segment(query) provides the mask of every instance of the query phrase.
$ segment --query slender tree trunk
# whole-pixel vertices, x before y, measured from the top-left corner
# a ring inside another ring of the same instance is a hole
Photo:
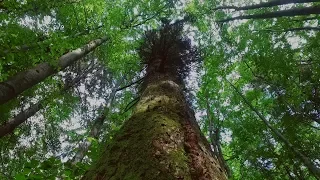
[[[217,21],[218,22],[222,22],[222,23],[231,21],[235,20],[248,19],[265,19],[283,17],[289,17],[303,15],[320,14],[320,6],[314,6],[312,7],[296,8],[285,10],[273,12],[263,13],[265,14],[260,14],[246,15],[229,18]]]
[[[193,180],[208,180],[217,179],[222,180],[227,179],[226,175],[211,151],[210,145],[200,130],[195,119],[194,114],[188,105],[183,94],[183,83],[179,77],[177,67],[169,63],[179,56],[179,52],[163,57],[162,50],[166,48],[165,46],[154,46],[148,61],[147,73],[142,84],[140,99],[135,108],[131,117],[127,120],[114,138],[112,142],[107,146],[100,159],[94,167],[86,173],[83,179],[120,179],[153,180],[174,180],[178,179]],[[173,37],[167,37],[168,42],[166,44],[172,45],[173,49],[179,46],[173,45],[170,41]],[[164,67],[160,70],[160,66],[164,60]],[[169,33],[160,35],[165,36]]]
[[[97,140],[100,134],[102,125],[106,118],[107,113],[108,114],[109,109],[107,106],[102,113],[94,120],[94,123],[90,131],[89,137],[91,137]],[[75,164],[82,161],[86,154],[88,150],[91,145],[91,141],[87,140],[84,140],[79,146],[79,148],[74,156],[71,161],[72,164]]]
[[[89,137],[91,137],[95,139],[98,139],[101,133],[101,129],[106,119],[110,109],[111,105],[113,104],[116,93],[118,91],[117,88],[118,85],[116,85],[112,91],[108,99],[108,101],[100,115],[95,119],[92,127],[90,131]],[[91,142],[87,140],[85,140],[79,145],[79,149],[71,160],[72,164],[75,164],[82,161],[86,154],[88,150],[91,145]]]
[[[1,138],[13,132],[18,126],[24,122],[29,118],[35,114],[41,109],[43,108],[43,103],[39,102],[36,102],[38,103],[32,105],[27,109],[26,110],[21,112],[16,116],[12,119],[11,119],[7,122],[4,124],[0,126],[0,138]]]
[[[58,65],[55,67],[46,62],[38,64],[38,65],[26,71],[21,72],[12,77],[6,81],[0,83],[0,105],[5,103],[14,98],[18,95],[50,76],[59,71],[64,69],[82,58],[89,53],[102,44],[107,41],[108,37],[104,37],[90,42],[81,48],[72,51],[60,57],[58,61]]]
[[[311,174],[313,174],[316,178],[320,178],[320,169],[307,157],[303,154],[292,144],[276,129],[272,126],[266,118],[252,105],[246,98],[231,82],[226,79],[226,80],[234,89],[237,93],[242,99],[250,108],[264,123],[276,136],[278,138],[288,147],[292,150],[297,157],[301,160],[303,164],[307,167]]]
[[[13,132],[19,125],[23,123],[29,118],[36,114],[37,112],[46,107],[47,107],[48,103],[49,103],[48,98],[44,98],[46,99],[41,100],[35,104],[32,105],[27,109],[23,111],[22,111],[17,115],[4,124],[0,126],[0,138],[1,138]],[[61,91],[60,89],[60,94],[61,94],[67,91],[71,88],[73,87],[80,82],[81,79],[85,78],[89,70],[77,77],[69,84],[65,84],[65,85]]]
[[[229,178],[230,176],[231,178],[231,173],[230,169],[228,165],[224,159],[221,147],[220,140],[220,127],[218,127],[218,124],[214,124],[213,119],[213,118],[211,115],[210,109],[211,109],[208,98],[207,96],[206,99],[207,111],[206,111],[209,122],[209,136],[211,140],[211,144],[214,150],[214,154],[215,154],[220,164],[224,169]]]
[[[272,1],[265,2],[258,4],[251,5],[247,6],[240,7],[234,6],[225,6],[217,7],[211,10],[231,9],[234,9],[238,11],[241,10],[249,10],[261,8],[265,8],[270,7],[282,5],[294,3],[306,3],[313,2],[317,2],[320,0],[270,0]]]

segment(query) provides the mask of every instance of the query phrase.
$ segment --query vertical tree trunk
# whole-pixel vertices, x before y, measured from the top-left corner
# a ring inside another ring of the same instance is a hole
[[[174,27],[167,26],[160,34],[151,33],[150,38],[156,37],[154,41],[149,39],[148,43],[153,43],[150,50],[143,51],[148,55],[145,59],[148,65],[145,78],[141,88],[141,94],[140,99],[136,106],[130,119],[126,121],[113,140],[106,148],[96,166],[85,174],[84,179],[105,179],[116,180],[120,179],[151,180],[174,180],[178,179],[191,180],[209,180],[216,179],[222,180],[227,179],[226,174],[219,164],[218,160],[215,158],[208,142],[201,132],[198,126],[193,113],[186,101],[182,90],[184,86],[178,71],[179,63],[185,63],[177,60],[182,53],[179,48],[185,47],[180,38],[170,36],[170,30],[175,31]],[[143,47],[142,50],[149,49]],[[164,42],[162,38],[166,38]]]
[[[95,168],[87,172],[83,179],[144,179],[149,180],[153,179],[157,180],[184,179],[192,179],[196,180],[207,179],[226,179],[224,172],[215,158],[206,139],[201,133],[194,116],[193,112],[189,108],[185,100],[182,92],[181,85],[177,80],[176,75],[169,72],[165,73],[155,72],[154,67],[148,67],[148,73],[145,82],[145,88],[131,118],[126,122],[112,143],[109,145]]]

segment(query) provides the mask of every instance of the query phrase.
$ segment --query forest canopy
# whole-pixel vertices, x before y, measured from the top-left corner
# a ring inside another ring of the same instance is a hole
[[[115,177],[135,177],[139,175],[116,176],[119,172],[130,171],[126,168],[107,172],[103,176],[99,174],[103,167],[99,168],[101,161],[112,161],[113,151],[137,148],[121,142],[134,138],[135,128],[149,126],[142,120],[138,122],[140,113],[146,119],[155,118],[151,112],[155,111],[170,115],[171,111],[193,122],[193,116],[197,125],[169,121],[159,122],[160,127],[173,127],[169,138],[161,140],[170,151],[175,152],[172,158],[179,170],[174,177],[185,177],[186,169],[190,169],[191,179],[209,179],[213,177],[224,179],[222,174],[231,179],[306,179],[314,180],[320,177],[320,2],[316,0],[266,0],[262,1],[244,0],[235,1],[199,0],[50,0],[0,0],[0,175],[0,179],[90,179],[90,173],[97,173],[96,179],[106,178],[108,173]],[[219,166],[219,173],[202,162],[196,167],[201,158],[208,160],[209,153]],[[163,80],[174,82],[180,86],[176,90],[171,83],[159,85],[163,92],[149,91]],[[150,129],[158,125],[155,123],[140,131],[143,139],[154,136]],[[173,145],[168,141],[180,137],[185,140],[184,144]],[[194,148],[194,136],[188,134],[195,134],[199,148]],[[160,104],[143,104],[158,99]],[[171,95],[176,98],[177,104],[171,99]],[[201,175],[196,171],[208,171]],[[189,158],[182,158],[181,152]],[[145,173],[138,177],[148,177]],[[196,159],[192,153],[199,154]],[[147,148],[147,144],[138,144]],[[149,174],[155,174],[151,169]]]

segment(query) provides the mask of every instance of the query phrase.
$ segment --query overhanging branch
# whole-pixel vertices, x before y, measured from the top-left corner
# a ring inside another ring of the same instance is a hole
[[[320,6],[315,6],[313,7],[296,8],[292,9],[279,11],[274,12],[270,12],[262,14],[245,15],[241,16],[234,17],[216,21],[222,23],[231,21],[235,20],[250,19],[266,19],[282,17],[289,17],[303,15],[320,14]]]

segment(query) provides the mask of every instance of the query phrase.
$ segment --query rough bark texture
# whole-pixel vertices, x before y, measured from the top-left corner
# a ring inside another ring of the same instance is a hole
[[[144,81],[141,97],[135,109],[131,118],[127,120],[114,139],[107,147],[100,160],[93,169],[87,172],[83,178],[84,179],[137,180],[135,179],[152,180],[168,180],[173,179],[196,180],[227,179],[224,172],[215,158],[206,139],[201,133],[192,111],[188,106],[182,92],[182,85],[178,79],[176,70],[165,66],[166,72],[160,72],[157,70],[162,62],[159,58],[159,63],[155,63],[147,68],[147,75]]]
[[[26,71],[18,73],[18,74],[3,82],[0,82],[0,105],[5,103],[38,83],[42,81],[46,78],[55,73],[59,70],[62,70],[72,64],[76,61],[79,60],[87,54],[89,53],[106,41],[107,41],[107,37],[103,37],[103,38],[92,41],[87,44],[81,48],[72,51],[60,57],[58,63],[57,67],[55,67],[46,62],[40,64]]]

